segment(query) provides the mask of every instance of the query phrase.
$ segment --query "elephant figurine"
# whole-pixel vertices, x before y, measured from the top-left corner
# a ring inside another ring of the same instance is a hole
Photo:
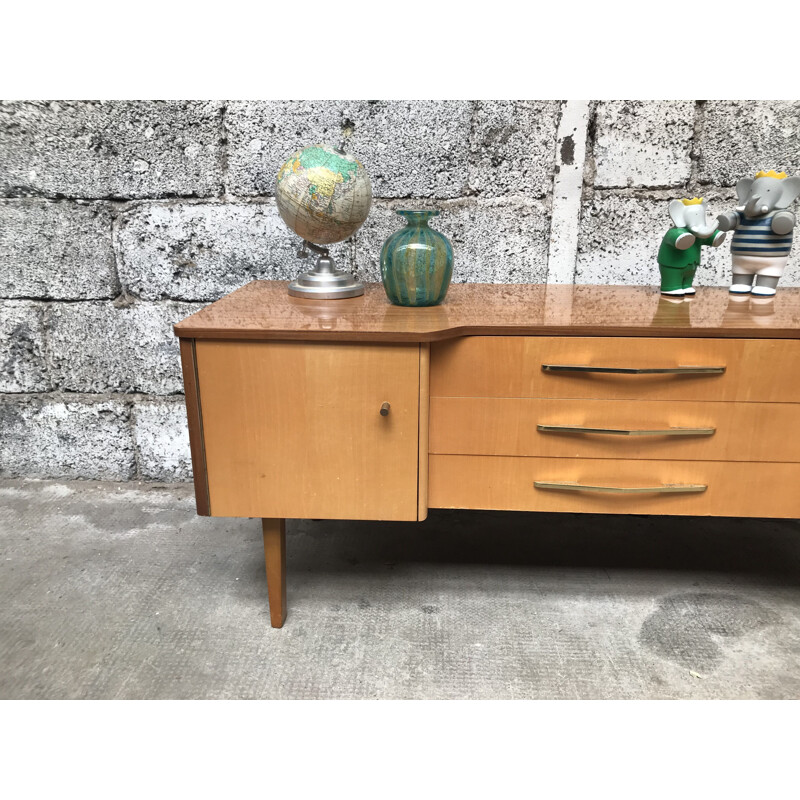
[[[675,226],[667,231],[662,240],[658,255],[658,261],[661,277],[661,292],[665,295],[682,297],[695,295],[696,291],[693,286],[693,280],[701,259],[701,246],[719,247],[725,239],[725,233],[717,230],[717,224],[708,224],[706,204],[703,198],[672,200],[669,205],[670,216]]]
[[[756,296],[769,297],[776,295],[776,288],[787,264],[792,243],[795,215],[788,209],[800,194],[800,177],[787,177],[785,173],[759,171],[755,177],[742,179],[736,185],[736,193],[740,205],[718,217],[719,229],[725,231],[734,230],[731,246],[733,277],[730,292],[737,294],[751,293]]]

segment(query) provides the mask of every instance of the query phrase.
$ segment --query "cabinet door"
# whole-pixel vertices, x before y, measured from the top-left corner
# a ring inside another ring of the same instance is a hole
[[[335,344],[325,343],[214,341],[196,341],[197,370],[211,516],[400,520],[417,520],[420,360],[420,345]],[[380,414],[383,403],[389,403],[388,415]]]

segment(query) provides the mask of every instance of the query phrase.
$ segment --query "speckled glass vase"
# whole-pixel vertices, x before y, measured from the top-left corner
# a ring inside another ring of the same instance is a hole
[[[380,263],[383,284],[388,297],[393,304],[404,306],[430,306],[440,304],[444,299],[451,281],[453,264],[453,251],[449,240],[441,233],[428,227],[428,220],[440,213],[435,210],[414,211],[410,210],[397,210],[398,214],[406,219],[406,227],[390,235],[382,247]]]

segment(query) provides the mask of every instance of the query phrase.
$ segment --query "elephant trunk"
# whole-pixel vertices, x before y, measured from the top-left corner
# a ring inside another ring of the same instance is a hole
[[[770,210],[768,206],[761,203],[761,199],[759,195],[752,195],[747,201],[743,209],[745,216],[750,217],[754,217],[766,214]]]
[[[712,235],[716,231],[718,227],[716,224],[714,224],[707,226],[694,226],[689,228],[692,234],[699,238],[706,238]]]

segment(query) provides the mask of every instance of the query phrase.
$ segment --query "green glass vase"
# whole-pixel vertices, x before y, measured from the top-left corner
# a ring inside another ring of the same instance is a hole
[[[394,305],[409,306],[430,306],[440,304],[444,299],[451,281],[453,264],[453,251],[449,240],[441,233],[428,227],[428,220],[440,213],[436,210],[415,211],[411,210],[397,210],[398,214],[406,220],[406,226],[388,237],[382,248],[380,261],[382,280],[388,298]]]

